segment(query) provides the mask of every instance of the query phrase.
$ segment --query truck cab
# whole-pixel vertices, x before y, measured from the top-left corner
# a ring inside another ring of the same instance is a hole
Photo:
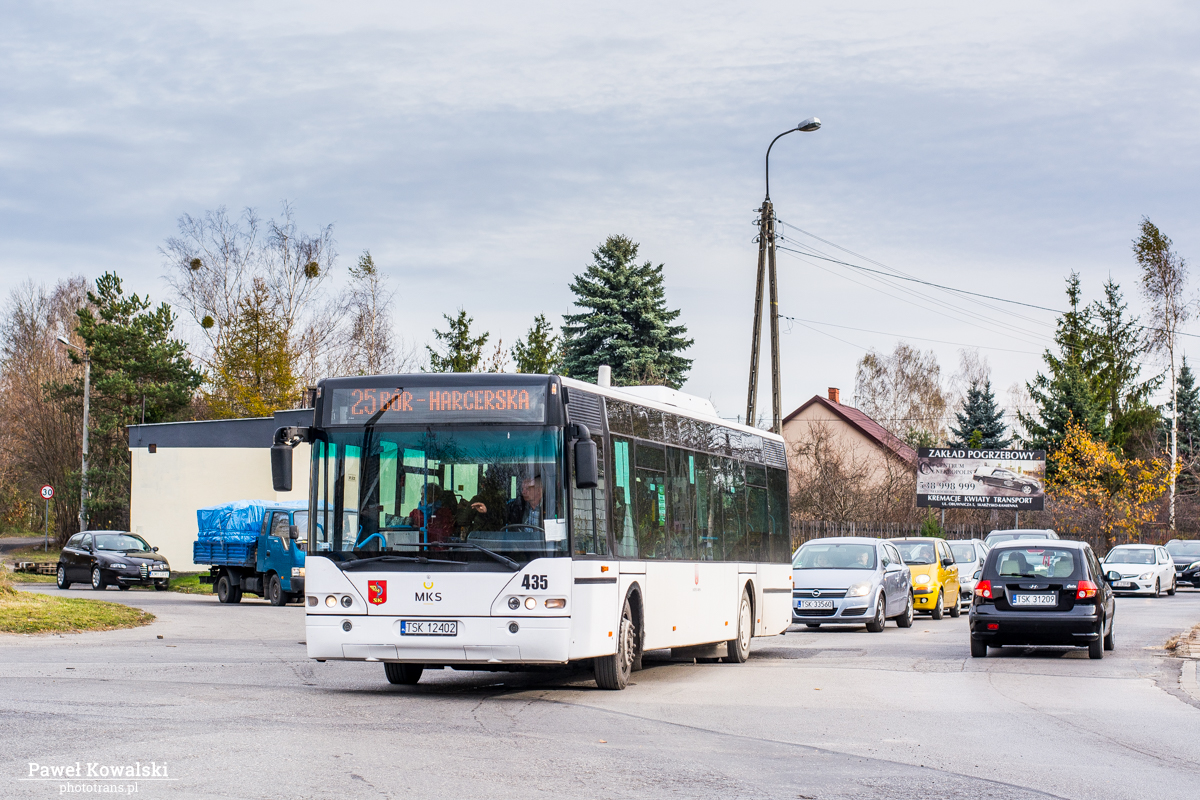
[[[307,532],[309,513],[306,502],[240,501],[235,503],[197,511],[202,534],[193,547],[193,562],[210,565],[210,574],[201,576],[200,582],[213,585],[221,603],[238,603],[246,592],[267,598],[274,606],[303,600],[306,544],[300,532]]]

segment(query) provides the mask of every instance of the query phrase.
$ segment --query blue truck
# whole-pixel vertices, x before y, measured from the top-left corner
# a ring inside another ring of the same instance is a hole
[[[197,510],[199,534],[193,548],[193,562],[210,566],[210,574],[199,577],[202,583],[213,585],[220,603],[239,603],[246,592],[267,598],[272,605],[281,606],[293,601],[303,601],[305,553],[308,518],[308,505],[306,501],[284,502],[260,500],[244,500]]]

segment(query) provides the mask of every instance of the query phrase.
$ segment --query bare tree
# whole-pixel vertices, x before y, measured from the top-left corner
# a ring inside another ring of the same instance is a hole
[[[911,466],[868,445],[858,446],[838,435],[827,420],[807,422],[808,427],[791,443],[789,460],[792,484],[791,503],[793,516],[798,519],[811,519],[862,522],[909,522],[915,519],[915,471]]]
[[[62,541],[76,530],[82,423],[82,409],[66,409],[46,395],[47,384],[63,384],[82,380],[82,368],[72,362],[56,339],[61,334],[82,346],[75,331],[77,321],[76,312],[86,304],[88,284],[81,276],[60,282],[52,289],[27,281],[11,293],[0,327],[0,422],[6,433],[0,440],[0,469],[13,483],[7,485],[14,490],[10,499],[23,504],[35,497],[39,486],[47,482],[57,489],[52,508],[57,540]]]
[[[317,295],[319,289],[331,273],[336,255],[332,235],[332,225],[327,225],[312,236],[298,231],[292,206],[284,201],[281,220],[270,220],[267,240],[261,252],[262,273],[278,306],[290,339],[294,338],[302,317]]]
[[[923,352],[901,341],[890,355],[871,350],[858,363],[855,386],[855,405],[890,431],[914,446],[931,446],[946,439],[945,419],[947,404],[940,382],[940,367],[933,351]]]
[[[239,219],[232,219],[222,205],[198,218],[185,213],[178,221],[179,236],[168,238],[160,253],[167,258],[169,271],[165,278],[174,291],[178,303],[200,328],[206,341],[209,354],[220,348],[224,332],[236,314],[261,261],[260,221],[253,209],[246,208]]]
[[[1171,409],[1177,409],[1177,376],[1175,359],[1177,330],[1190,317],[1190,309],[1184,295],[1187,279],[1187,265],[1185,260],[1174,251],[1171,240],[1156,227],[1148,218],[1144,217],[1140,227],[1140,237],[1133,242],[1134,255],[1141,269],[1141,287],[1143,296],[1151,309],[1145,342],[1150,351],[1166,354],[1169,363],[1171,402]],[[1169,450],[1172,465],[1178,463],[1178,415],[1172,411]],[[1168,492],[1169,528],[1174,532],[1176,525],[1175,510],[1176,482],[1173,474]]]

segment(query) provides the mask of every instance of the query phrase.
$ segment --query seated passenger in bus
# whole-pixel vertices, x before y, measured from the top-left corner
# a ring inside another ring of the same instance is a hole
[[[523,479],[519,496],[507,502],[504,507],[504,525],[527,525],[533,527],[542,528],[543,518],[542,502],[544,494],[544,490],[541,476],[540,474]],[[472,503],[471,508],[481,515],[489,514],[488,507],[478,496]]]

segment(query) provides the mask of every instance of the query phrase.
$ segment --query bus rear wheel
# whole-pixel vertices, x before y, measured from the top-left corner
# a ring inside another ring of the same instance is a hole
[[[418,683],[423,673],[424,665],[420,664],[407,664],[384,662],[385,674],[389,683],[397,685],[414,685]]]
[[[636,630],[631,605],[627,597],[624,603],[620,620],[615,654],[599,657],[594,660],[594,668],[596,684],[600,689],[622,690],[627,686],[633,665],[634,653],[636,646]]]
[[[728,663],[744,663],[748,658],[753,625],[751,606],[748,592],[744,591],[740,602],[738,616],[737,638],[727,641],[727,654],[724,660]]]

